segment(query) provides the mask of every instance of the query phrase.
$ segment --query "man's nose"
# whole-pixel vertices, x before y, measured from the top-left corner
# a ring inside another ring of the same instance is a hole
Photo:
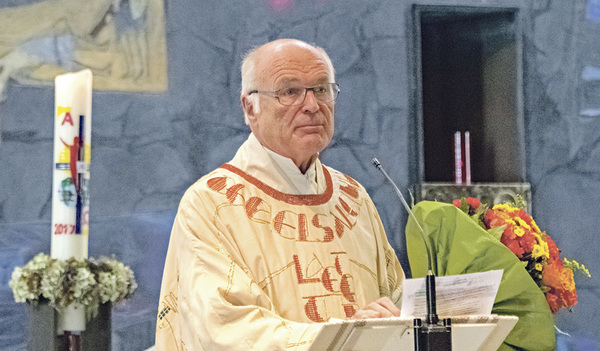
[[[318,111],[320,107],[318,103],[318,101],[312,90],[307,89],[305,98],[303,103],[303,107],[305,112],[314,113]]]

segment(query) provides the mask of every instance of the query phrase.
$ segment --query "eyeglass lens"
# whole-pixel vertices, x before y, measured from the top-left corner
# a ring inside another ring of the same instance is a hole
[[[285,88],[280,90],[277,95],[278,100],[284,105],[298,105],[304,103],[308,90],[312,91],[316,99],[321,102],[329,102],[333,101],[337,98],[339,91],[338,86],[334,83],[330,83],[328,84],[322,84],[310,88],[298,87]]]

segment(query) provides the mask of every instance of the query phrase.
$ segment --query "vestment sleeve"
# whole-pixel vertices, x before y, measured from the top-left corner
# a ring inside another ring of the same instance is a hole
[[[270,299],[257,285],[233,244],[227,241],[219,230],[218,220],[214,216],[214,207],[196,193],[188,191],[182,202],[173,227],[165,267],[157,325],[156,350],[307,350],[320,328],[320,324],[299,323],[281,318],[274,309]]]

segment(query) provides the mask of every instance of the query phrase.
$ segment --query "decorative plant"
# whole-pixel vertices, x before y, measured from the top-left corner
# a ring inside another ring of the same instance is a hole
[[[127,266],[115,259],[106,257],[77,260],[73,257],[65,261],[52,258],[44,253],[40,253],[22,267],[15,267],[9,285],[12,289],[15,301],[36,304],[45,301],[58,310],[74,303],[85,306],[88,319],[96,315],[100,305],[108,302],[115,303],[125,300],[133,294],[137,287],[133,271]]]

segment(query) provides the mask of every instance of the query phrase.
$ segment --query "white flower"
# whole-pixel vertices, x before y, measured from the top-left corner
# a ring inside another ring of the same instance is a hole
[[[51,260],[49,256],[42,253],[36,255],[33,259],[26,264],[25,268],[26,268],[33,271],[34,270],[44,270],[48,265],[50,261]]]
[[[45,298],[49,300],[51,304],[55,304],[57,297],[59,297],[63,283],[64,276],[65,266],[64,262],[57,260],[53,260],[46,268],[42,277],[40,289],[41,290],[40,295]]]
[[[57,309],[67,306],[72,303],[77,303],[85,305],[88,318],[97,314],[99,305],[109,302],[119,302],[131,296],[137,287],[133,271],[122,263],[114,259],[106,258],[85,260],[77,260],[73,258],[63,261],[51,258],[47,255],[40,253],[22,267],[15,267],[9,283],[16,302],[29,302],[36,303],[41,300],[46,300]]]

